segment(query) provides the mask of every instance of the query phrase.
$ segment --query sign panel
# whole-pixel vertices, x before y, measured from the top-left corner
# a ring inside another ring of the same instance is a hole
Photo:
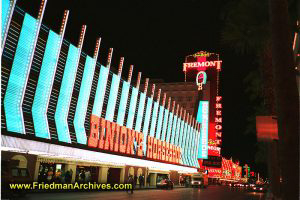
[[[202,124],[201,125],[200,133],[201,133],[199,144],[198,154],[198,158],[203,159],[207,159],[208,157],[208,133],[209,115],[209,102],[207,101],[200,101],[198,109],[197,117],[197,121]]]

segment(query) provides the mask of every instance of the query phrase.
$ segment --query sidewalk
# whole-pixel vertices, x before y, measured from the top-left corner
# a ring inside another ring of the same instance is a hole
[[[140,188],[139,185],[135,187],[135,190],[140,190],[153,189],[157,189],[157,187],[155,186],[149,186]],[[186,187],[184,186],[174,185],[173,189],[184,188]]]

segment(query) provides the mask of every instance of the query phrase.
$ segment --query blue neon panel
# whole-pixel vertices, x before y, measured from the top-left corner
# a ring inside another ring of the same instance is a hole
[[[199,146],[200,134],[201,133],[197,132],[195,142],[196,147],[195,152],[196,165],[197,164],[196,166],[199,167],[198,158],[198,150]]]
[[[208,134],[209,116],[209,102],[207,101],[200,101],[198,109],[197,118],[197,120],[200,124],[201,122],[201,133],[199,143],[198,154],[198,158],[207,159],[208,155]],[[203,108],[206,104],[207,108],[207,113],[205,113],[203,112]],[[203,123],[203,119],[206,119],[206,124]],[[202,128],[205,126],[208,128],[206,130]]]
[[[116,103],[117,99],[118,91],[120,80],[120,76],[113,74],[113,76],[110,91],[108,102],[106,113],[105,119],[110,121],[113,122],[114,115]]]
[[[145,117],[144,121],[143,132],[142,130],[144,137],[144,152],[146,152],[146,146],[147,148],[146,141],[148,140],[146,140],[148,132],[150,119],[151,114],[151,110],[153,99],[149,97],[148,96],[147,103]]]
[[[64,72],[60,90],[55,115],[55,121],[57,129],[58,139],[60,141],[69,143],[71,142],[67,118],[71,101],[72,94],[78,65],[80,49],[79,49],[71,44],[70,44]]]
[[[88,56],[86,58],[83,76],[80,88],[76,109],[74,120],[74,126],[76,135],[77,143],[83,144],[87,144],[87,137],[84,125],[90,95],[92,84],[95,69],[96,65],[96,61],[95,59]]]
[[[188,125],[186,124],[188,123],[184,123],[184,127],[183,136],[181,147],[182,149],[182,153],[183,163],[186,164],[186,159],[185,144],[186,138]]]
[[[1,31],[2,29],[2,38],[1,42],[5,42],[3,41],[4,37],[4,34],[6,29],[8,25],[7,23],[9,14],[11,12],[10,9],[10,0],[2,0],[2,25],[1,29],[2,27]]]
[[[166,135],[166,131],[168,122],[169,110],[165,109],[164,115],[164,119],[162,133],[161,140],[164,141],[165,141]]]
[[[191,154],[190,158],[192,162],[192,166],[196,166],[195,158],[194,154],[195,156],[195,148],[196,148],[195,144],[194,140],[195,142],[195,135],[196,133],[194,127],[192,130],[191,144],[190,147],[190,156]]]
[[[181,120],[179,117],[177,120],[177,125],[176,129],[175,140],[174,144],[177,146],[178,146],[179,140],[178,142],[180,134],[181,130],[179,129],[181,129],[180,124],[181,126]]]
[[[141,127],[144,111],[145,104],[146,94],[142,93],[140,93],[140,99],[138,109],[137,117],[136,121],[135,130],[136,131],[140,132],[141,131]]]
[[[94,103],[93,107],[92,114],[97,116],[100,117],[101,117],[102,110],[103,106],[104,99],[106,88],[109,71],[109,69],[101,65],[98,82],[95,96]]]
[[[169,143],[174,144],[175,139],[176,135],[176,131],[177,121],[177,117],[178,116],[174,115],[173,120],[173,124],[171,138],[170,140],[172,141]]]
[[[162,106],[160,106],[159,111],[157,126],[156,133],[156,139],[161,139],[161,132],[163,119],[164,107]]]
[[[155,130],[157,118],[158,110],[158,104],[159,106],[158,102],[154,102],[152,117],[151,125],[150,130],[150,136],[153,137],[154,137]]]
[[[34,53],[33,48],[36,41],[37,37],[36,37],[38,30],[36,30],[37,20],[25,13],[25,16],[22,27],[16,51],[12,66],[11,73],[9,78],[6,92],[4,100],[4,107],[6,119],[7,130],[18,133],[25,134],[24,119],[23,120],[22,104],[29,74],[30,69],[31,65],[30,61]]]
[[[173,119],[173,114],[171,111],[169,114],[169,118],[168,121],[169,119],[168,125],[166,138],[166,142],[168,142],[169,144],[170,140],[171,131]]]
[[[134,128],[133,127],[133,124],[135,113],[137,101],[138,91],[138,89],[134,87],[133,86],[132,90],[130,102],[129,110],[128,114],[126,127],[130,129]]]
[[[185,144],[184,149],[185,147],[185,154],[186,164],[189,165],[190,165],[188,157],[188,153],[189,139],[191,126],[189,125],[188,124],[186,135]]]
[[[124,120],[126,109],[129,92],[130,84],[131,83],[124,81],[123,82],[121,97],[118,111],[117,122],[118,124],[123,126]]]
[[[184,130],[185,124],[184,120],[181,120],[180,133],[178,143],[179,146],[182,147],[182,143],[183,139],[184,135],[183,137],[184,133]]]
[[[38,137],[50,139],[50,134],[48,122],[47,117],[47,113],[51,92],[55,75],[59,55],[59,51],[61,47],[61,40],[62,40],[61,36],[50,30],[46,45],[45,51],[42,63],[39,77],[38,81],[35,95],[32,108],[32,115],[34,124],[35,134]]]
[[[191,156],[192,142],[193,132],[193,128],[194,127],[190,126],[190,130],[188,144],[187,143],[188,155],[188,159],[191,167],[192,165],[193,167],[193,160]]]

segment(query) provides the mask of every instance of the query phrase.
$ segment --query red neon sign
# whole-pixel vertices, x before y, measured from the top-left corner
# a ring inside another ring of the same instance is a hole
[[[197,62],[183,63],[183,71],[185,72],[189,69],[194,69],[201,70],[205,71],[207,69],[205,68],[212,67],[216,67],[217,70],[221,70],[221,65],[222,61],[220,60],[216,60],[218,61],[211,61]]]

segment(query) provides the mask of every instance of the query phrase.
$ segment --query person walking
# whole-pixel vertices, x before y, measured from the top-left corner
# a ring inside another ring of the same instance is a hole
[[[141,189],[143,186],[143,178],[141,174],[139,177],[139,185]]]
[[[131,174],[128,178],[127,183],[130,184],[131,184],[131,188],[130,189],[128,186],[127,191],[128,194],[129,190],[131,190],[131,194],[133,194],[134,187],[135,187],[134,183],[134,179]]]

